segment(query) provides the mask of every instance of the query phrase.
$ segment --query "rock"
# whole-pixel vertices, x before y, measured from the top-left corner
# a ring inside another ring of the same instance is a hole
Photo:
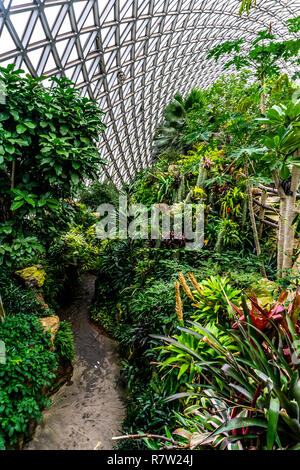
[[[27,289],[31,289],[35,292],[35,296],[38,302],[40,302],[46,310],[49,310],[49,307],[45,301],[42,293],[41,289],[45,281],[46,273],[41,265],[35,265],[15,272],[15,274],[21,278],[24,282]]]
[[[21,278],[24,281],[27,288],[40,289],[43,285],[45,281],[46,275],[46,274],[42,266],[43,265],[36,265],[34,266],[28,267],[24,269],[16,271],[15,274]]]
[[[52,316],[41,318],[38,319],[44,328],[44,332],[49,331],[50,331],[51,336],[52,350],[54,347],[54,340],[60,324],[60,320],[58,316],[54,315],[56,316]]]

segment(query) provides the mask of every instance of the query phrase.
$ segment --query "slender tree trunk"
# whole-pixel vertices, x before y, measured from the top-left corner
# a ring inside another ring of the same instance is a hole
[[[3,323],[5,319],[5,312],[2,301],[1,294],[0,297],[0,321]]]
[[[260,240],[262,238],[264,225],[262,221],[263,220],[265,215],[265,211],[264,207],[261,207],[259,213],[259,219],[261,220],[259,228],[259,236]],[[261,197],[261,204],[264,205],[265,205],[267,198],[267,192],[265,191],[263,191]]]
[[[280,214],[278,224],[279,225],[277,243],[277,273],[279,278],[281,278],[283,274],[282,272],[283,264],[284,244],[284,240],[286,209],[286,196],[284,191],[280,184],[279,175],[279,170],[272,170],[272,174],[276,189],[280,198]]]
[[[295,231],[293,225],[293,221],[297,214],[296,205],[295,207],[297,189],[298,189],[300,178],[300,168],[294,167],[292,168],[291,189],[291,194],[286,196],[286,215],[285,219],[284,242],[284,246],[283,263],[282,267],[283,271],[283,275],[288,274],[288,270],[291,270],[293,262],[293,254],[295,235]]]
[[[266,112],[266,94],[264,92],[265,81],[263,77],[261,81],[262,91],[260,105],[260,109],[262,114],[265,114]]]
[[[285,194],[280,184],[279,175],[278,170],[274,170],[272,173],[277,190],[280,197],[280,212],[278,236],[277,251],[277,261],[278,277],[284,277],[291,271],[293,264],[293,254],[295,235],[295,231],[292,224],[294,219],[299,212],[299,208],[296,204],[296,197],[300,179],[300,169],[294,166],[293,165],[292,170],[290,194]],[[296,153],[297,157],[299,154],[299,149]]]
[[[196,185],[199,188],[203,189],[204,183],[207,177],[207,173],[206,169],[202,166],[202,162],[200,162],[198,171],[198,175]],[[191,196],[193,192],[193,190],[190,190],[184,202],[186,204],[190,202]],[[203,200],[199,201],[202,202],[202,201]]]
[[[284,230],[285,226],[286,206],[286,198],[281,198],[280,201],[280,214],[278,222],[279,229],[278,227],[277,251],[277,265],[278,277],[281,278],[283,273],[282,274],[283,264],[284,242]]]
[[[261,251],[259,239],[257,229],[254,212],[253,206],[252,195],[252,187],[249,183],[249,181],[248,162],[246,160],[244,170],[246,177],[247,182],[246,183],[247,187],[248,203],[250,217],[252,228],[255,246],[258,258],[261,254]],[[263,261],[262,260],[261,271],[263,276],[266,277],[266,273]]]
[[[184,192],[185,180],[184,173],[181,173],[180,175],[181,179],[177,194],[177,198],[176,199],[178,203],[181,202],[182,198],[183,190]]]
[[[203,167],[202,162],[199,165],[198,177],[197,178],[196,186],[203,189],[203,185],[205,181],[207,176],[207,172],[205,168]]]
[[[245,194],[245,198],[243,203],[242,220],[242,226],[245,227],[247,220],[248,204],[248,196],[249,195]]]
[[[260,105],[261,113],[264,114],[266,113],[266,95],[263,93],[262,92]]]
[[[12,164],[11,179],[11,189],[14,189],[15,183],[15,178],[16,164],[16,160],[13,160]]]

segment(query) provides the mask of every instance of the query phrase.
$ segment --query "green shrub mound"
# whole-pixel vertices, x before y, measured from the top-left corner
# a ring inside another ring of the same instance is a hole
[[[57,365],[57,357],[51,350],[50,334],[45,334],[42,325],[36,317],[23,314],[6,317],[0,328],[0,340],[5,343],[6,353],[6,363],[0,365],[0,435],[3,448],[5,442],[9,445],[16,445],[19,433],[26,433],[29,422],[34,419],[39,421],[41,417],[41,410],[50,404],[51,400],[43,396],[43,388],[49,386],[54,378]]]

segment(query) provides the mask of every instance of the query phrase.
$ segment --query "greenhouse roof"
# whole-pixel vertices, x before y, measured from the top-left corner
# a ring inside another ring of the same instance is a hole
[[[96,99],[105,112],[106,132],[100,143],[101,154],[110,161],[104,168],[105,175],[118,183],[128,181],[141,169],[150,163],[152,138],[165,106],[176,92],[185,94],[194,86],[206,87],[224,73],[222,63],[206,59],[207,52],[222,41],[244,38],[248,41],[254,38],[256,32],[266,28],[271,23],[273,32],[280,36],[289,37],[284,21],[297,15],[300,4],[299,0],[258,0],[256,8],[248,15],[238,16],[240,0],[0,0],[0,65],[4,66],[14,62],[16,66],[35,76],[46,75],[45,85],[49,84],[49,78],[53,76],[65,76],[74,81],[84,96]]]

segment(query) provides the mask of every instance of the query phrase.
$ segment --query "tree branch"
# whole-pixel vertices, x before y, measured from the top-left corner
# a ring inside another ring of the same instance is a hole
[[[279,214],[279,212],[274,208],[261,203],[254,198],[252,198],[254,203],[263,208],[267,210],[268,210],[275,212],[278,216]]]
[[[270,222],[266,220],[259,218],[255,213],[255,217],[261,222],[274,228],[278,229],[278,225],[272,222]]]
[[[272,174],[276,188],[281,199],[285,199],[287,197],[283,189],[280,184],[279,177],[279,172],[278,170],[274,170],[273,169]]]
[[[173,439],[163,436],[154,434],[135,434],[131,435],[127,435],[112,437],[112,440],[132,439],[148,438],[149,439],[160,439],[171,443],[176,446],[178,446],[175,448],[186,448],[189,446],[187,445],[179,445],[178,442]]]

